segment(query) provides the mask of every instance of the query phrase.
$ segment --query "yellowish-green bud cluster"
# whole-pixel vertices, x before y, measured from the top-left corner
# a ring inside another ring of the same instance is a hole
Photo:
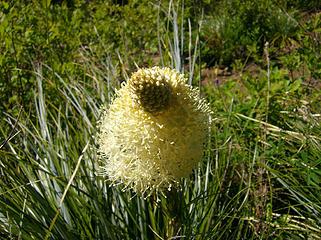
[[[166,109],[169,105],[172,89],[171,85],[169,83],[170,76],[165,74],[167,73],[163,71],[157,71],[157,69],[141,69],[134,73],[128,82],[129,88],[131,92],[131,95],[135,102],[135,103],[140,105],[148,112],[157,112]]]
[[[127,188],[131,188],[136,192],[148,195],[155,191],[161,191],[177,184],[182,177],[187,177],[202,159],[204,146],[208,131],[210,109],[203,99],[199,98],[198,91],[187,84],[183,75],[168,68],[153,67],[149,69],[141,69],[134,73],[131,78],[117,93],[116,97],[108,110],[104,111],[100,124],[99,143],[99,149],[102,170],[113,184],[121,183]]]

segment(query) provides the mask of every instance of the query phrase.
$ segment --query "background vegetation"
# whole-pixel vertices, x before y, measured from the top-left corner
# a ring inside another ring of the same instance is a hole
[[[321,103],[320,99],[321,53],[321,7],[319,1],[275,1],[269,0],[251,1],[229,0],[169,1],[106,1],[21,0],[17,1],[0,1],[0,115],[0,238],[5,239],[321,239]],[[182,180],[182,189],[167,197],[155,196],[146,199],[131,192],[123,192],[121,187],[111,187],[98,173],[95,136],[100,107],[108,105],[120,83],[139,67],[150,67],[154,65],[168,66],[185,73],[189,83],[200,87],[201,94],[207,98],[214,113],[204,160],[188,179]]]

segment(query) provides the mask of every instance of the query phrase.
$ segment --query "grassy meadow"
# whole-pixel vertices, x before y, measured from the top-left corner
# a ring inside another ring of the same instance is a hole
[[[161,240],[178,239],[310,239],[321,239],[321,3],[317,0],[276,1],[272,0],[245,1],[237,0],[159,1],[139,0],[126,1],[46,0],[0,1],[0,239],[84,239],[149,239]],[[97,153],[97,123],[100,118],[102,106],[108,108],[120,86],[139,68],[152,66],[169,67],[185,74],[188,83],[199,88],[200,93],[208,102],[213,113],[203,159],[188,179],[181,179],[181,187],[168,196],[154,195],[146,198],[131,191],[123,191],[123,185],[114,186],[98,173],[99,165]]]

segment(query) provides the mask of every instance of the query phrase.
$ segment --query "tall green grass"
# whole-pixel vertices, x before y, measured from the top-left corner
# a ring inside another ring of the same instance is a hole
[[[97,56],[93,47],[85,46],[80,50],[81,65],[85,75],[65,79],[44,63],[34,65],[33,74],[38,85],[34,92],[34,112],[21,107],[19,116],[15,118],[6,113],[1,114],[7,126],[1,127],[0,164],[0,238],[7,239],[290,239],[321,239],[321,195],[320,191],[321,173],[321,125],[319,105],[309,93],[305,93],[300,81],[286,81],[284,74],[268,57],[268,50],[261,60],[266,63],[262,69],[262,77],[253,77],[243,69],[243,76],[236,81],[231,79],[223,84],[214,83],[202,89],[214,112],[203,161],[188,179],[182,180],[181,189],[175,190],[167,196],[152,196],[146,199],[132,192],[122,191],[122,185],[114,186],[97,174],[98,166],[96,150],[96,123],[99,119],[101,106],[107,107],[120,83],[118,79],[121,71],[125,79],[129,73],[123,68],[125,60],[117,65],[107,53],[103,58]],[[178,20],[183,8],[171,5],[165,11],[168,18],[165,26],[168,36],[160,47],[165,55],[173,57],[163,59],[165,65],[182,70],[184,62],[181,52],[183,35],[179,36],[182,27]],[[199,51],[199,44],[190,47],[190,70],[186,73],[201,81],[196,75],[201,67],[194,68]],[[46,90],[45,85],[55,88],[57,81],[61,87],[56,89],[55,93]]]

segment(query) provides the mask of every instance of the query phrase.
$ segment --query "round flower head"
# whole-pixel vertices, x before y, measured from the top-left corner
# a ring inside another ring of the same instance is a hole
[[[177,184],[182,177],[187,177],[197,165],[203,155],[203,147],[208,131],[210,110],[204,100],[200,99],[198,91],[185,83],[184,75],[167,68],[154,67],[149,69],[140,69],[131,76],[127,83],[122,86],[108,110],[104,111],[100,124],[99,141],[99,150],[103,172],[107,175],[108,179],[114,183],[121,183],[139,193],[150,194],[155,191],[161,191]]]

